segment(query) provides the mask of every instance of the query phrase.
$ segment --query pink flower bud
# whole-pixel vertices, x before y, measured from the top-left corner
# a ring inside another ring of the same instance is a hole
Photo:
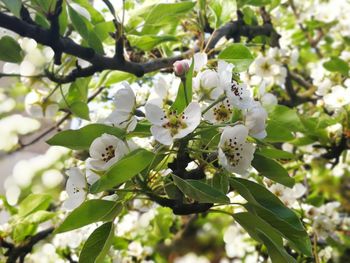
[[[175,75],[180,77],[185,76],[185,75],[188,71],[190,66],[189,65],[188,61],[186,60],[182,60],[180,61],[176,61],[173,65],[174,70],[175,74]]]

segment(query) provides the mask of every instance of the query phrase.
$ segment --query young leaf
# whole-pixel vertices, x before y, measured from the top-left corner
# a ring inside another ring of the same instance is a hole
[[[273,240],[266,235],[261,231],[257,229],[259,238],[262,239],[263,243],[264,243],[268,250],[268,253],[271,259],[272,263],[296,263],[297,261],[290,255],[286,252],[284,248],[275,244]]]
[[[124,131],[115,127],[113,127],[101,124],[89,124],[77,130],[66,130],[58,133],[48,140],[47,143],[50,145],[54,145],[63,146],[75,150],[88,150],[93,140],[105,133],[113,135],[119,138],[123,138],[125,135]]]
[[[293,154],[289,152],[273,148],[268,148],[264,147],[257,150],[256,150],[255,154],[257,154],[268,158],[275,159],[294,159],[296,156]]]
[[[112,244],[114,235],[114,226],[112,222],[107,222],[102,225],[96,229],[94,231],[89,237],[86,241],[83,247],[79,257],[79,263],[94,263],[103,262],[104,259],[109,249]]]
[[[20,217],[24,217],[30,214],[40,210],[46,210],[49,206],[52,200],[51,196],[47,194],[32,194],[28,196],[19,204],[18,214]]]
[[[17,17],[20,17],[20,9],[21,11],[22,1],[20,0],[1,0],[10,11],[12,13]]]
[[[251,237],[260,242],[262,242],[258,235],[258,230],[262,231],[263,232],[273,240],[278,246],[283,247],[283,241],[281,235],[271,226],[263,220],[256,215],[253,214],[248,212],[239,212],[241,213],[236,213],[232,215],[235,220],[248,232]]]
[[[230,178],[230,184],[240,195],[248,201],[247,209],[250,210],[272,226],[286,238],[295,249],[308,256],[312,256],[311,245],[310,239],[301,222],[295,213],[284,205],[279,199],[264,187],[254,182],[240,178]]]
[[[145,51],[149,51],[153,49],[156,46],[164,42],[175,41],[179,40],[174,36],[170,35],[163,35],[157,36],[159,35],[144,35],[140,36],[136,35],[128,35],[128,37],[127,37],[130,42],[131,46],[134,46],[140,49]]]
[[[144,17],[144,25],[142,29],[142,35],[149,34],[157,34],[161,27],[166,25],[173,24],[178,24],[180,20],[181,16],[182,16],[189,11],[195,6],[195,2],[183,1],[184,2],[172,3],[159,3],[155,4],[143,9],[141,14],[138,14],[142,17]]]
[[[200,181],[196,180],[184,180],[177,176],[173,174],[172,177],[174,181],[174,182],[184,194],[197,201],[201,203],[229,203],[229,198],[222,192],[217,189],[210,186]]]
[[[97,193],[106,190],[110,189],[129,180],[142,171],[147,168],[154,158],[155,154],[151,152],[144,149],[137,149],[126,156],[120,160],[106,171],[96,183],[92,185],[91,190],[92,193]]]
[[[294,136],[291,131],[287,128],[283,126],[276,121],[270,120],[268,120],[266,128],[267,135],[264,139],[265,142],[285,142],[290,141],[294,139]]]
[[[323,67],[329,71],[334,72],[338,72],[345,76],[348,76],[349,74],[349,67],[348,63],[341,59],[336,57],[333,57],[328,61],[323,64]]]
[[[77,101],[75,102],[69,106],[69,109],[74,113],[72,114],[76,115],[76,116],[86,120],[90,120],[89,113],[89,108],[87,103],[81,101]]]
[[[62,223],[56,230],[55,233],[60,233],[65,232],[85,226],[95,222],[104,221],[110,221],[112,212],[114,213],[114,216],[122,210],[120,204],[112,201],[103,200],[97,199],[92,199],[94,200],[89,200],[85,202],[77,208],[70,213]]]
[[[101,54],[103,54],[104,53],[103,46],[100,40],[97,35],[93,30],[93,26],[86,18],[82,16],[77,12],[70,6],[68,6],[68,10],[69,16],[75,29],[81,36],[89,45],[91,47],[97,52]]]
[[[21,62],[23,58],[22,54],[21,53],[21,48],[17,42],[17,41],[13,39],[14,38],[7,36],[5,36],[0,39],[0,60],[8,62],[17,63]]]
[[[252,162],[252,166],[260,173],[265,177],[266,177],[274,181],[291,188],[292,187],[294,186],[295,182],[293,178],[289,176],[288,172],[277,162],[276,161],[258,154],[255,154]]]
[[[276,105],[273,109],[269,114],[269,119],[274,121],[274,122],[278,123],[278,125],[283,127],[286,129],[288,129],[293,132],[300,131],[304,131],[304,129],[303,124],[302,124],[298,115],[295,110],[282,105]]]
[[[234,69],[240,72],[247,70],[249,66],[252,62],[254,58],[250,51],[247,47],[242,44],[236,43],[234,43],[229,46],[223,50],[219,53],[218,58],[226,61],[235,65]]]

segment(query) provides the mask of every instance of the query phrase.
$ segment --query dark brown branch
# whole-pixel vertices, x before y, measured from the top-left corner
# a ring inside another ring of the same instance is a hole
[[[271,24],[272,23],[265,23],[260,26],[254,26],[245,24],[243,18],[243,14],[238,10],[238,19],[235,21],[231,21],[226,24],[218,29],[214,31],[207,46],[206,51],[213,49],[217,43],[222,37],[226,37],[228,39],[232,38],[235,42],[239,42],[241,36],[247,37],[249,41],[255,37],[263,35],[271,37],[271,41],[274,41],[272,37],[276,37],[275,32]]]
[[[201,213],[208,211],[213,205],[212,203],[190,203],[186,204],[181,202],[180,204],[178,200],[177,200],[165,198],[166,197],[161,197],[151,192],[146,192],[147,196],[153,201],[157,203],[162,206],[168,207],[172,209],[174,214],[179,215],[185,215]]]
[[[54,228],[49,228],[47,229],[42,231],[31,237],[23,243],[17,246],[12,245],[5,254],[6,257],[7,255],[7,259],[6,263],[15,263],[19,258],[21,262],[24,262],[24,259],[27,254],[31,252],[34,245],[38,243],[40,241],[46,238],[53,232]]]
[[[68,76],[60,78],[50,74],[49,77],[54,81],[60,83],[65,83],[73,81],[77,78],[82,77],[90,76],[97,72],[108,69],[111,70],[117,70],[130,73],[140,77],[147,73],[166,68],[170,68],[175,61],[186,58],[198,50],[195,48],[188,51],[181,55],[168,58],[155,59],[145,63],[137,63],[121,59],[122,46],[123,38],[120,38],[119,46],[117,54],[119,59],[112,57],[104,56],[95,52],[92,48],[84,47],[76,43],[71,38],[60,36],[53,44],[52,37],[52,30],[42,28],[39,26],[17,18],[4,13],[0,13],[0,27],[5,28],[17,33],[22,36],[31,38],[43,45],[51,47],[54,51],[68,54],[90,62],[93,66],[86,69],[77,70],[73,70]],[[262,26],[252,26],[242,23],[242,19],[230,22],[221,28],[215,31],[213,36],[208,44],[207,50],[214,48],[217,43],[222,37],[238,39],[241,35],[250,38],[260,35],[264,35],[271,36],[273,29],[270,25],[266,24]]]
[[[51,42],[52,50],[53,48],[55,54],[54,57],[54,62],[57,66],[61,64],[61,60],[62,52],[60,45],[60,36],[59,17],[62,11],[62,8],[63,0],[57,0],[55,9],[53,13],[48,15],[47,17],[51,24],[50,29],[51,38]]]

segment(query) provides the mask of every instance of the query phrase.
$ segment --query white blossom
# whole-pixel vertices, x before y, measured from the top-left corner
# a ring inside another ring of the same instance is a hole
[[[77,207],[82,203],[83,203],[86,197],[87,193],[87,186],[85,176],[80,169],[76,167],[71,167],[66,173],[69,175],[66,186],[66,191],[68,194],[68,199],[63,203],[63,207],[67,209],[67,210],[71,210]]]
[[[243,83],[239,84],[235,81],[233,81],[230,87],[226,90],[226,94],[229,100],[233,107],[235,107],[239,109],[247,109],[251,106],[253,102],[253,98],[251,89],[245,84]]]
[[[205,119],[211,123],[220,123],[230,121],[233,115],[233,108],[229,100],[230,99],[224,99],[223,101],[218,103],[207,111],[204,115],[204,119]]]
[[[259,102],[254,102],[251,108],[249,108],[245,114],[245,122],[246,128],[247,126],[249,130],[249,134],[253,137],[258,138],[256,139],[261,139],[265,138],[267,134],[265,129],[266,127],[266,121],[268,116],[266,111],[261,105]]]
[[[350,102],[350,90],[349,88],[345,88],[342,86],[341,87],[340,85],[332,87],[332,92],[324,96],[324,101],[327,108],[334,109],[339,109],[346,105],[348,105]]]
[[[92,143],[89,149],[90,157],[87,161],[92,169],[105,171],[107,169],[123,157],[128,151],[127,144],[115,136],[108,134],[103,134],[103,135],[95,139]]]
[[[137,119],[135,115],[136,105],[136,98],[134,93],[130,86],[127,82],[123,82],[122,85],[123,87],[117,91],[114,97],[114,102],[116,109],[106,118],[105,122],[113,125],[117,127],[125,129],[129,132],[135,130],[137,123]]]
[[[199,104],[195,102],[191,102],[184,111],[184,112],[178,115],[175,111],[169,110],[165,111],[158,105],[152,102],[148,102],[145,107],[145,111],[146,117],[152,124],[151,131],[152,134],[157,141],[165,145],[171,145],[174,139],[178,139],[184,137],[190,133],[199,125],[201,117],[201,112]]]
[[[255,146],[251,143],[247,142],[246,140],[248,136],[248,128],[240,124],[233,127],[225,127],[221,136],[219,144],[218,155],[219,163],[226,169],[231,172],[241,174],[245,174],[250,166],[254,156]]]

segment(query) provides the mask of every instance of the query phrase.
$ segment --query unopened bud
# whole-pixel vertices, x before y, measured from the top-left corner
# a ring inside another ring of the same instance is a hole
[[[187,60],[183,60],[179,61],[176,61],[173,65],[174,70],[175,74],[175,75],[180,77],[185,76],[185,75],[189,70],[189,64]]]

